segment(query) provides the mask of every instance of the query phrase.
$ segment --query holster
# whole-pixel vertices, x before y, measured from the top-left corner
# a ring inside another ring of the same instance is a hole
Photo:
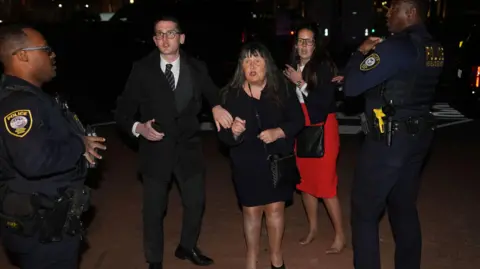
[[[80,189],[70,189],[65,192],[65,197],[69,202],[69,208],[67,212],[64,228],[65,233],[72,236],[78,234],[82,236],[84,235],[84,231],[83,224],[81,220],[82,214],[88,210],[90,206],[91,193],[91,189],[85,186]]]
[[[380,132],[378,122],[375,117],[371,116],[373,117],[370,120],[368,117],[364,112],[360,115],[362,131],[365,135],[371,138],[376,141],[379,141],[383,139],[384,135]]]
[[[3,204],[2,213],[0,217],[7,227],[19,235],[26,237],[31,237],[38,234],[38,240],[42,243],[58,242],[62,240],[64,235],[83,235],[84,232],[81,220],[81,215],[89,208],[90,190],[87,186],[80,189],[65,189],[58,198],[53,199],[49,197],[39,194],[20,194],[10,191],[0,200]]]
[[[9,229],[20,235],[27,237],[32,237],[39,231],[41,224],[41,216],[37,214],[38,210],[32,201],[32,194],[26,194],[16,193],[12,191],[4,184],[2,187],[2,191],[0,194],[0,221]]]
[[[414,117],[409,118],[403,122],[399,122],[397,128],[400,129],[404,128],[406,132],[412,135],[416,135],[417,134],[421,131],[425,129],[430,129],[434,130],[436,127],[436,122],[432,114],[427,116],[421,117],[412,118]]]
[[[365,135],[368,135],[370,132],[370,123],[365,113],[361,113],[360,115],[361,125],[362,130]]]

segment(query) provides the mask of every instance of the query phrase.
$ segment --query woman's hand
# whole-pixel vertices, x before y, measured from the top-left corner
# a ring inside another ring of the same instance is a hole
[[[238,138],[246,129],[246,121],[236,116],[231,127],[232,132],[235,138]]]
[[[285,136],[285,134],[281,128],[277,128],[273,129],[269,129],[261,132],[258,136],[258,138],[262,140],[264,143],[269,144],[274,142],[280,138],[284,138]]]
[[[337,83],[343,83],[344,79],[344,76],[337,76],[333,78],[332,81],[332,82]]]
[[[303,81],[302,74],[301,72],[296,70],[292,67],[289,65],[285,65],[286,67],[283,72],[286,77],[292,82],[295,84],[299,83],[299,82]]]

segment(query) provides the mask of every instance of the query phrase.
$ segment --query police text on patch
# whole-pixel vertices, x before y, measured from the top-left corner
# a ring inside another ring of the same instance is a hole
[[[32,115],[30,110],[25,109],[23,110],[17,110],[10,113],[4,117],[4,121],[6,129],[11,135],[21,138],[25,137],[30,131],[32,126]]]

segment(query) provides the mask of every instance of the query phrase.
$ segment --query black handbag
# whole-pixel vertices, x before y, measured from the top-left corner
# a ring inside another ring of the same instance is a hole
[[[296,146],[296,155],[301,158],[319,158],[323,157],[325,152],[324,147],[324,125],[320,125],[318,126],[305,126],[303,130],[301,131],[297,137]]]
[[[294,186],[300,182],[300,175],[298,169],[296,165],[296,156],[292,153],[284,156],[276,154],[268,155],[267,159],[269,163],[272,176],[272,182],[275,189],[282,186]]]
[[[274,188],[278,188],[284,186],[294,186],[300,182],[300,174],[298,168],[296,164],[296,157],[293,152],[286,154],[268,154],[267,144],[264,143],[264,148],[267,155],[267,160],[269,164],[272,177],[272,183]],[[253,104],[252,106],[254,110],[257,123],[259,130],[263,130],[261,122],[260,117],[257,110]],[[251,91],[250,85],[248,85],[251,95],[250,99],[254,97]]]

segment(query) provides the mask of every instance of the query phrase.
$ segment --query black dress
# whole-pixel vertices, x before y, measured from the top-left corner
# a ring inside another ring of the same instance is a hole
[[[273,99],[262,94],[259,100],[252,98],[242,89],[230,89],[225,98],[223,107],[230,112],[233,117],[238,117],[246,121],[246,130],[236,141],[230,129],[220,131],[219,138],[230,147],[230,157],[232,161],[233,178],[240,203],[244,206],[257,206],[282,201],[288,201],[292,199],[295,186],[286,186],[274,189],[267,159],[268,154],[283,154],[293,152],[295,135],[304,127],[304,116],[300,105],[293,90],[287,94],[287,90],[283,89],[280,95],[281,105],[276,104]],[[261,131],[280,127],[287,137],[266,145],[257,137]],[[255,108],[258,112],[261,123],[261,130],[255,115]]]

